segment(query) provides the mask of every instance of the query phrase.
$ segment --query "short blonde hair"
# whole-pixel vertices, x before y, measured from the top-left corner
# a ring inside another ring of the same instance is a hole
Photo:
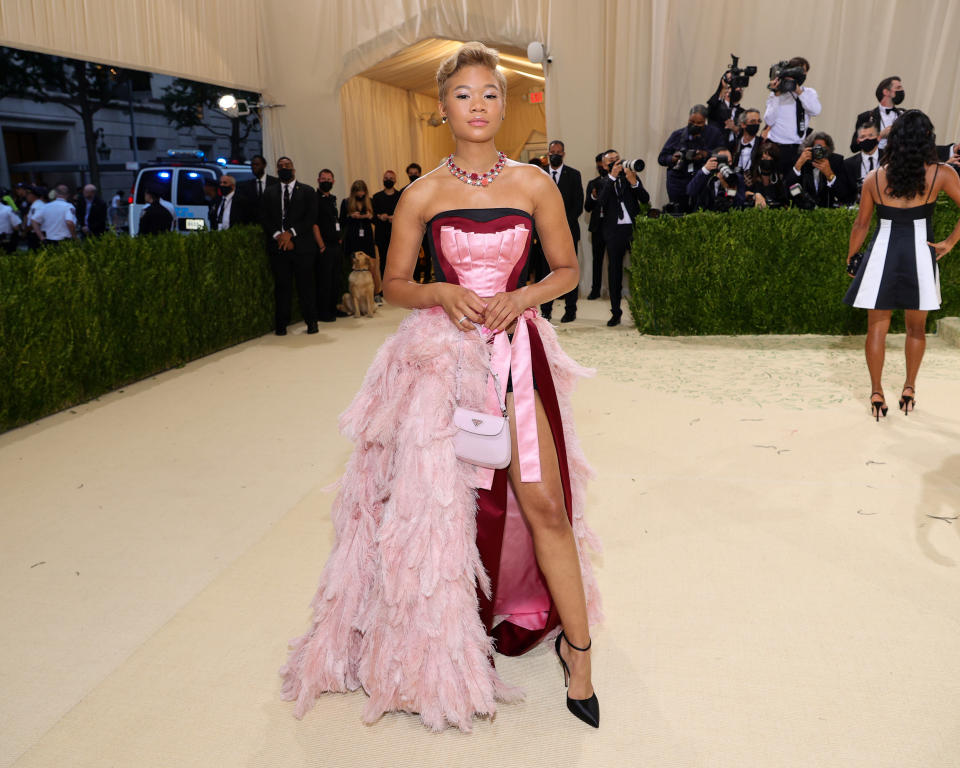
[[[448,79],[465,67],[478,65],[486,67],[492,71],[502,98],[506,99],[507,87],[506,80],[502,72],[498,69],[499,59],[499,52],[477,41],[472,41],[464,44],[453,54],[443,61],[437,71],[437,79],[439,94],[439,100],[443,101],[446,95]]]

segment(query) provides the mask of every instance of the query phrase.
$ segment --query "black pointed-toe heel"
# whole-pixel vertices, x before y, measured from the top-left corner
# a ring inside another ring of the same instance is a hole
[[[902,394],[899,400],[899,408],[906,415],[916,407],[915,394],[915,390],[913,386],[909,385],[904,385]],[[909,389],[912,395],[906,395],[905,393]]]
[[[566,701],[568,710],[579,719],[595,728],[599,728],[599,702],[595,693],[587,699],[571,699],[568,694]],[[592,639],[585,648],[580,648],[571,644],[562,631],[556,638],[555,649],[564,671],[565,686],[569,687],[570,669],[560,653],[561,642],[565,640],[568,646],[575,651],[585,652],[591,649]]]
[[[888,407],[885,402],[885,399],[877,400],[873,400],[874,395],[883,398],[883,393],[879,392],[872,392],[870,404],[872,411],[872,413],[878,423],[881,413],[885,418],[888,412]]]

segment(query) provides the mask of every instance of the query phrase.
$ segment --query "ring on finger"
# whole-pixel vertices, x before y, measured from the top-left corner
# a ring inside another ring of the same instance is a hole
[[[464,315],[456,322],[459,324],[463,323],[466,319],[467,321],[467,317],[468,316]]]

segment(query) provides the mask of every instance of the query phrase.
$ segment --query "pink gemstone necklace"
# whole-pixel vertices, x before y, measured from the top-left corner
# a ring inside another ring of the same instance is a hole
[[[482,174],[472,173],[465,171],[455,164],[453,159],[454,155],[450,154],[445,161],[450,173],[466,184],[485,187],[494,181],[501,171],[506,163],[507,157],[502,151],[498,151],[498,159],[492,169]]]

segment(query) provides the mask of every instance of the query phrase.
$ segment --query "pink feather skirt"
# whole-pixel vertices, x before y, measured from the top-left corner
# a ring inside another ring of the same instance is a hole
[[[417,713],[426,727],[437,732],[451,726],[470,732],[474,716],[494,716],[498,703],[521,701],[524,692],[502,681],[493,664],[493,652],[516,656],[557,635],[559,619],[535,559],[532,539],[504,470],[496,471],[491,490],[478,490],[478,468],[457,459],[453,449],[456,368],[460,334],[440,308],[413,311],[380,348],[358,394],[340,418],[340,429],[355,445],[332,508],[336,539],[311,605],[314,619],[308,632],[291,641],[288,661],[281,669],[283,699],[296,701],[294,715],[302,718],[320,694],[364,689],[368,696],[362,720],[370,724],[391,710]],[[574,529],[591,625],[602,620],[600,599],[589,556],[600,544],[583,519],[586,483],[592,474],[575,435],[570,398],[578,377],[593,375],[562,352],[552,325],[538,317],[529,322],[533,372],[557,450],[566,510]],[[482,410],[487,389],[486,351],[474,333],[463,338],[461,405]]]

